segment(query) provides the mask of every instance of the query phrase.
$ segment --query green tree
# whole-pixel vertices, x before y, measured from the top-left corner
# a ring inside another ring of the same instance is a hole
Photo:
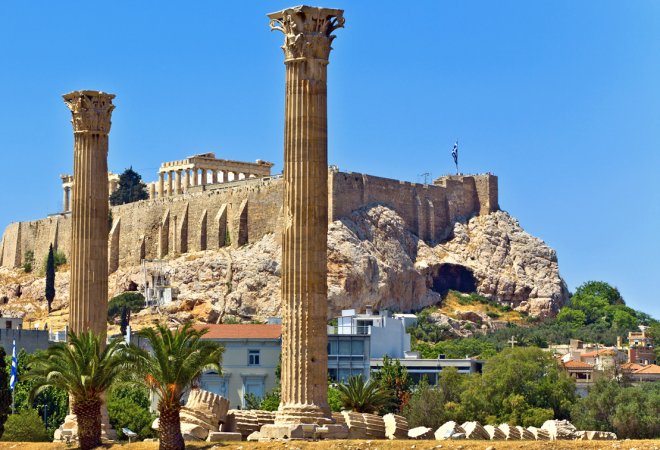
[[[9,385],[9,373],[6,361],[6,354],[4,348],[0,346],[0,436],[1,438],[4,431],[4,426],[9,414],[11,411],[11,393]]]
[[[448,420],[445,405],[446,407],[445,397],[441,389],[430,386],[425,377],[416,387],[410,399],[403,409],[402,413],[406,418],[411,429],[412,428],[422,426],[437,429]]]
[[[147,328],[140,331],[138,335],[148,341],[152,352],[133,346],[129,346],[126,356],[126,360],[137,380],[142,382],[157,395],[160,421],[160,450],[184,450],[184,443],[180,426],[180,416],[181,400],[184,394],[200,376],[204,370],[214,368],[219,372],[223,350],[223,346],[208,340],[201,340],[208,330],[196,330],[189,323],[173,331],[162,325],[158,325],[156,329]]]
[[[349,378],[346,384],[341,383],[337,385],[343,409],[350,410],[354,412],[367,413],[377,413],[388,408],[394,399],[391,391],[385,388],[379,383],[372,379],[365,382],[361,375],[356,375]]]
[[[281,399],[281,390],[278,385],[275,389],[264,396],[259,405],[259,409],[265,411],[275,411],[278,409]]]
[[[390,390],[393,394],[393,401],[381,411],[387,413],[399,413],[410,398],[410,390],[413,383],[406,368],[402,366],[399,360],[393,360],[386,355],[383,359],[383,367],[378,371],[371,374],[374,381],[380,384],[383,389]]]
[[[5,427],[5,431],[2,437],[1,441],[22,442],[47,442],[51,440],[44,425],[39,416],[38,412],[34,409],[25,409],[16,414],[11,414],[7,420]]]
[[[599,281],[589,281],[584,283],[577,288],[575,293],[572,297],[572,300],[580,301],[581,299],[591,297],[603,298],[609,305],[624,304],[625,303],[618,289],[605,282]]]
[[[145,300],[143,294],[139,292],[128,291],[111,298],[108,304],[108,321],[111,322],[117,317],[121,315],[124,308],[127,307],[132,312],[138,312],[145,307]]]
[[[468,377],[461,396],[461,405],[466,416],[479,420],[489,422],[491,417],[500,423],[505,422],[515,425],[522,425],[525,412],[531,408],[551,409],[556,419],[567,419],[570,413],[570,409],[575,400],[575,383],[557,364],[549,353],[536,347],[507,349],[497,355],[486,364],[482,375]]]
[[[31,400],[30,393],[33,389],[33,382],[26,375],[28,372],[30,361],[43,355],[43,351],[38,351],[28,355],[23,348],[17,353],[17,364],[18,380],[15,386],[13,394],[15,411],[20,411],[32,409],[36,409],[40,417],[46,418],[46,427],[51,439],[55,430],[63,423],[65,418],[68,413],[68,395],[66,390],[53,388],[48,388],[37,395]],[[5,357],[5,362],[8,367],[6,372],[8,377],[10,372],[11,356],[9,355]]]
[[[140,175],[130,167],[120,175],[118,183],[118,189],[110,195],[110,204],[114,206],[116,205],[120,205],[148,199],[148,195],[146,186],[142,181],[141,175]]]
[[[128,327],[130,323],[130,317],[131,311],[129,307],[128,306],[124,306],[121,311],[120,331],[123,336],[126,336]]]
[[[55,260],[54,256],[53,247],[50,243],[46,264],[45,296],[48,306],[48,313],[52,312],[52,303],[55,297]]]
[[[72,411],[78,418],[78,433],[81,449],[86,450],[94,448],[101,444],[101,415],[102,395],[111,386],[115,379],[123,371],[123,359],[119,353],[124,344],[118,340],[113,340],[105,346],[104,335],[97,335],[92,332],[75,333],[71,331],[69,344],[57,342],[30,362],[30,369],[26,376],[33,383],[31,397],[43,392],[49,387],[67,390],[73,399]]]
[[[572,326],[576,327],[580,327],[585,325],[586,319],[586,314],[581,310],[574,309],[570,307],[563,307],[560,311],[556,317],[556,320],[561,323],[566,323]]]
[[[342,409],[341,395],[338,389],[333,386],[328,386],[328,403],[330,407],[332,412],[340,412]]]
[[[155,433],[151,426],[156,416],[149,411],[150,404],[147,390],[143,387],[139,387],[123,384],[119,384],[110,389],[107,400],[108,413],[111,425],[117,432],[120,439],[125,438],[122,428],[127,428],[136,433],[140,439],[155,437]]]

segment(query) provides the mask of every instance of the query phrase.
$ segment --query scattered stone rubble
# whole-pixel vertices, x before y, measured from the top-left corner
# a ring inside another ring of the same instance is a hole
[[[244,440],[253,433],[259,431],[263,425],[274,423],[275,416],[275,412],[251,410],[229,410],[227,414],[227,419],[223,427],[223,431],[240,433]]]
[[[444,424],[435,431],[434,435],[436,440],[457,439],[465,439],[465,430],[454,421],[449,421]]]

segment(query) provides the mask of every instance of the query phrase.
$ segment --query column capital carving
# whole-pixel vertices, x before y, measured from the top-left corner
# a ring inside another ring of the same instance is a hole
[[[268,14],[271,31],[277,30],[282,32],[285,37],[283,48],[285,56],[285,62],[317,60],[327,64],[332,49],[331,44],[335,37],[331,32],[344,26],[343,10],[337,9],[303,6],[298,6]]]
[[[112,103],[115,95],[97,91],[92,91],[84,90],[82,91],[76,91],[63,95],[64,101],[67,107],[71,110],[74,133],[83,133],[108,134],[111,127],[111,116],[112,112],[115,107]]]

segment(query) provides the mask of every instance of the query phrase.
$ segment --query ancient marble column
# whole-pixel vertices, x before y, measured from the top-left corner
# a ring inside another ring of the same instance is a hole
[[[159,173],[158,186],[158,198],[162,198],[164,195],[164,175],[161,171],[161,173]]]
[[[89,330],[101,334],[105,337],[107,326],[108,267],[108,218],[109,214],[107,169],[108,135],[111,126],[112,100],[115,95],[94,91],[77,91],[64,95],[64,101],[72,113],[72,121],[74,133],[74,168],[72,196],[71,269],[69,328],[76,333]]]
[[[168,191],[168,196],[170,196],[174,195],[173,190],[173,183],[174,173],[173,171],[169,171],[168,174],[168,188],[167,193]]]
[[[276,425],[291,425],[303,423],[329,423],[331,415],[327,400],[327,236],[328,225],[327,140],[327,66],[335,29],[344,25],[343,10],[300,6],[267,15],[272,29],[284,33],[284,51],[286,71],[284,154],[284,177],[285,181],[281,295],[283,322],[282,348],[281,401],[276,417]]]
[[[63,212],[67,212],[70,211],[70,188],[65,186],[64,190],[63,201]]]
[[[186,169],[185,171],[184,169],[184,192],[188,192],[189,188],[190,188],[191,184],[190,170]]]

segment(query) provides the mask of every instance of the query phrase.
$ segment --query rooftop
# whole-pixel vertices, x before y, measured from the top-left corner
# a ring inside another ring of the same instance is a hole
[[[234,339],[238,340],[245,339],[280,339],[282,334],[282,326],[278,324],[197,324],[193,326],[197,330],[206,329],[209,331],[204,335],[204,339]]]
[[[638,369],[633,372],[635,374],[660,374],[660,366],[653,364],[649,364],[651,365],[644,366]]]
[[[594,365],[584,362],[572,360],[563,363],[563,366],[568,369],[593,369]]]

